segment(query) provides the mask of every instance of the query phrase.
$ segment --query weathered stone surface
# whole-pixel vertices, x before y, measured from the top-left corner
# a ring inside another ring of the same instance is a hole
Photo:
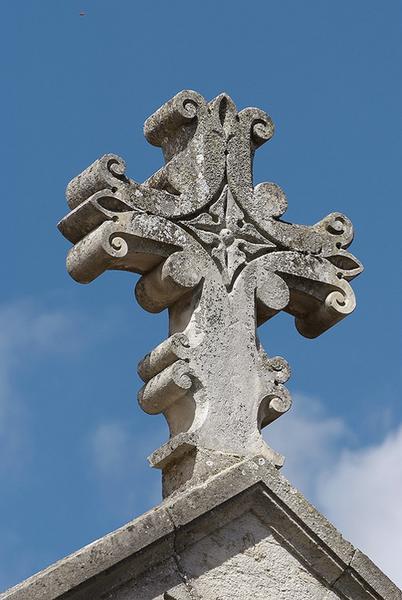
[[[163,470],[165,496],[246,456],[261,455],[279,467],[284,459],[264,443],[259,430],[290,409],[291,399],[284,385],[289,376],[289,367],[282,357],[269,358],[260,345],[255,329],[283,309],[295,317],[298,330],[307,337],[317,336],[349,314],[356,305],[349,281],[361,271],[361,264],[346,250],[353,238],[352,224],[345,216],[334,212],[312,226],[294,225],[280,220],[288,205],[284,192],[274,183],[253,184],[252,165],[255,150],[272,137],[274,129],[270,116],[255,107],[238,111],[226,93],[209,102],[194,91],[181,91],[145,122],[146,139],[163,150],[166,164],[141,185],[126,176],[124,160],[109,154],[96,161],[67,186],[67,200],[72,211],[59,223],[60,230],[74,245],[66,261],[72,278],[85,284],[109,269],[121,269],[141,274],[136,287],[137,301],[151,313],[169,308],[169,338],[145,358],[138,368],[145,385],[139,393],[139,404],[149,414],[163,413],[170,427],[170,440],[150,457],[151,464]]]
[[[402,600],[402,592],[366,557],[345,540],[336,530],[278,471],[270,462],[259,456],[253,460],[248,459],[224,470],[186,492],[174,493],[151,511],[1,595],[1,600],[213,600],[245,600],[251,598],[266,600]]]

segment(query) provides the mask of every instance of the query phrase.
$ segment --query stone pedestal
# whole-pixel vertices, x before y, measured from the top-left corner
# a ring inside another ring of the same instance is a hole
[[[262,456],[239,462],[189,489],[172,494],[156,508],[36,575],[0,596],[2,600],[250,600],[402,600],[402,593],[365,555],[355,548]]]

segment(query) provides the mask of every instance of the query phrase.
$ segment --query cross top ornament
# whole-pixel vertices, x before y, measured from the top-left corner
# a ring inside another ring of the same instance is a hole
[[[134,290],[138,303],[151,313],[169,309],[169,337],[143,359],[137,370],[144,383],[138,397],[141,408],[149,414],[163,413],[170,428],[170,439],[149,458],[152,465],[162,469],[165,495],[210,475],[247,456],[258,456],[280,467],[284,459],[264,442],[260,430],[287,411],[292,401],[284,385],[290,374],[288,365],[282,357],[269,357],[260,345],[256,328],[282,310],[294,316],[298,331],[309,339],[318,336],[353,311],[356,299],[349,282],[363,270],[359,261],[346,250],[353,240],[353,227],[347,216],[334,212],[312,226],[291,224],[280,219],[288,207],[285,193],[274,183],[253,184],[252,167],[255,150],[273,136],[274,128],[271,118],[263,111],[252,107],[238,111],[230,97],[223,93],[209,103],[199,93],[185,90],[176,95],[145,121],[144,132],[149,143],[162,148],[166,164],[142,184],[127,177],[124,160],[112,153],[101,157],[68,184],[66,195],[71,212],[57,225],[64,236],[74,244],[67,257],[68,273],[79,283],[88,283],[110,268],[141,274]]]

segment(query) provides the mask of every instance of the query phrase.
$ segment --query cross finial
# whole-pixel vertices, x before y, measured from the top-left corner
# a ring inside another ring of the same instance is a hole
[[[314,338],[354,311],[355,298],[349,281],[363,270],[360,263],[346,250],[353,239],[352,225],[344,215],[334,212],[312,226],[294,225],[280,220],[288,205],[284,192],[274,183],[253,184],[252,167],[254,151],[273,136],[272,119],[260,109],[246,108],[238,112],[231,98],[222,94],[209,103],[196,92],[183,90],[146,120],[144,131],[148,142],[162,148],[166,164],[141,185],[126,176],[124,160],[112,154],[103,156],[68,184],[67,197],[71,211],[59,224],[60,231],[74,244],[66,263],[72,277],[82,283],[89,282],[108,269],[119,269],[141,274],[136,287],[137,301],[151,313],[169,308],[169,338],[142,360],[138,371],[145,384],[139,394],[139,405],[149,414],[163,413],[169,424],[171,439],[150,457],[151,464],[163,469],[165,495],[197,476],[201,478],[245,456],[260,455],[280,466],[284,460],[261,438],[261,429],[288,410],[292,402],[284,384],[289,376],[289,367],[282,357],[269,358],[260,345],[255,329],[282,310],[294,316],[300,334]]]

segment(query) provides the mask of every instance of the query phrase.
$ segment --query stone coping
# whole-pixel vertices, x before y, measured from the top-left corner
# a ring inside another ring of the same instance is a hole
[[[205,535],[205,528],[216,528],[222,525],[222,519],[229,518],[235,506],[237,511],[251,509],[281,536],[295,554],[300,556],[334,592],[345,598],[356,600],[365,599],[402,600],[402,593],[370,559],[344,539],[334,526],[313,507],[278,471],[274,466],[261,457],[240,462],[214,476],[203,483],[181,493],[173,494],[156,507],[113,532],[104,536],[54,564],[0,595],[0,600],[54,600],[58,598],[88,597],[79,591],[98,577],[119,567],[122,561],[137,560],[134,576],[137,569],[150,567],[149,556],[153,565],[165,559],[179,548],[194,542],[194,537]],[[140,558],[148,550],[148,558],[145,565],[139,566]]]

